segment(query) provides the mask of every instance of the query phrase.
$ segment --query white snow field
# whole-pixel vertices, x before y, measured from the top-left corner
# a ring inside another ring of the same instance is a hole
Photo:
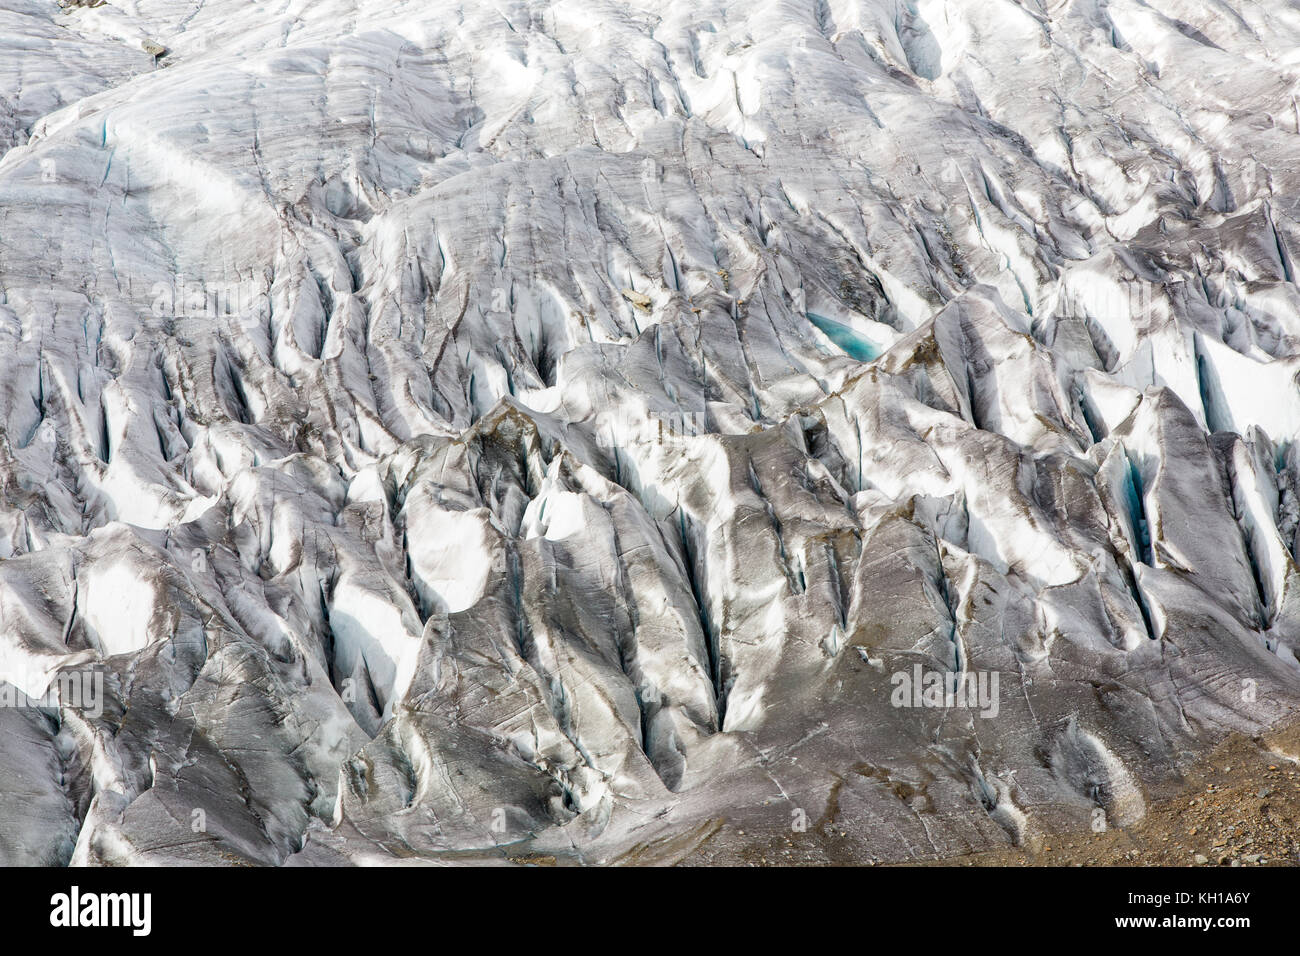
[[[0,0],[0,863],[317,865],[551,857],[562,863],[736,862],[756,840],[803,847],[803,859],[858,862],[954,856],[1095,823],[1131,824],[1192,758],[1231,731],[1256,733],[1294,718],[1300,705],[1300,389],[1300,6],[1280,0],[108,0],[95,6]],[[988,704],[894,693],[916,672],[996,690]]]

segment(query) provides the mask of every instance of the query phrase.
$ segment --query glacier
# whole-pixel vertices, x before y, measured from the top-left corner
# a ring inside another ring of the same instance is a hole
[[[1129,826],[1216,740],[1284,725],[1300,711],[1300,287],[1300,8],[1266,0],[419,0],[0,2],[0,691],[0,864],[732,863],[757,845],[790,862],[890,862],[951,857],[1094,825]],[[915,670],[997,689],[996,707],[896,706],[892,676]]]

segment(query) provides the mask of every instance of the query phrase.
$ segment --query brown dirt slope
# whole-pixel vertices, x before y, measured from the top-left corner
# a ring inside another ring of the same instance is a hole
[[[1039,853],[1014,847],[921,864],[953,866],[1142,866],[1146,865],[1205,866],[1300,865],[1300,723],[1256,738],[1232,735],[1187,771],[1185,786],[1178,795],[1150,804],[1145,818],[1128,829],[1062,834],[1045,841]]]

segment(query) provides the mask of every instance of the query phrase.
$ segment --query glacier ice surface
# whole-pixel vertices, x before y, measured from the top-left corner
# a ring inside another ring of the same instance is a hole
[[[292,0],[277,7],[235,1],[112,0],[96,6],[0,0],[0,689],[25,706],[0,706],[0,863],[323,864],[551,857],[568,862],[733,862],[752,841],[801,842],[806,859],[858,861],[950,856],[1105,820],[1127,826],[1212,741],[1291,720],[1300,701],[1300,530],[1299,10],[1251,0],[734,1],[716,0]],[[996,674],[997,707],[893,706],[891,675]],[[82,679],[96,699],[48,693]]]

